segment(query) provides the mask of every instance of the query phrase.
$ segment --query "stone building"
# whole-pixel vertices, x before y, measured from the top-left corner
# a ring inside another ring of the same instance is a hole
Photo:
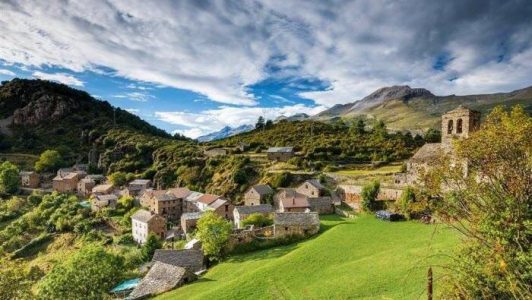
[[[183,267],[192,273],[196,273],[201,271],[205,269],[205,258],[201,250],[189,249],[178,250],[162,249],[157,249],[154,253],[152,260],[152,262],[157,262],[157,261],[169,264],[171,265]]]
[[[264,215],[270,215],[273,211],[273,207],[269,204],[258,204],[260,205],[246,206],[236,206],[233,211],[234,224],[236,228],[242,228],[242,226],[241,222],[246,219],[246,218],[252,214],[257,213]]]
[[[273,195],[273,191],[271,187],[268,185],[260,184],[258,185],[253,186],[245,193],[244,198],[244,202],[246,206],[260,205],[260,204],[265,202],[266,198],[272,195]]]
[[[192,232],[196,228],[197,224],[197,222],[200,218],[203,213],[204,212],[186,212],[181,215],[181,228],[184,234],[188,234]]]
[[[146,210],[141,209],[131,216],[132,222],[132,230],[133,238],[137,243],[141,244],[145,243],[149,234],[152,233],[158,236],[162,239],[164,239],[166,234],[166,219],[163,217],[152,213]]]
[[[406,173],[400,173],[395,175],[395,184],[400,186],[418,184],[422,182],[422,175],[429,170],[433,166],[441,161],[444,155],[448,155],[452,160],[454,155],[453,146],[453,141],[457,139],[467,138],[472,133],[478,130],[480,126],[481,113],[477,111],[471,110],[461,105],[454,109],[442,115],[441,130],[442,128],[442,143],[428,143],[422,146],[406,164],[407,168]],[[455,164],[461,164],[464,169],[465,175],[468,173],[467,164],[463,162],[454,161]]]
[[[307,196],[297,192],[293,189],[287,189],[289,188],[281,190],[279,193],[277,193],[274,200],[278,207],[278,211],[283,212],[304,212],[310,209],[310,205],[307,199]]]
[[[118,198],[116,195],[112,194],[107,194],[103,195],[99,194],[92,197],[91,201],[91,209],[94,213],[95,212],[99,211],[104,208],[112,208],[112,209],[116,208],[117,202],[118,202]]]
[[[92,189],[98,184],[99,184],[105,180],[105,177],[102,175],[96,175],[92,174],[94,175],[88,175],[79,181],[77,187],[77,192],[79,196],[85,197],[89,196],[92,192]]]
[[[276,161],[287,161],[295,155],[293,148],[294,147],[270,147],[267,151],[267,156],[269,160]]]
[[[323,196],[325,189],[325,187],[320,183],[318,179],[309,179],[311,180],[307,180],[297,187],[296,191],[301,194],[305,195],[309,197],[318,197]]]
[[[362,192],[363,186],[359,185],[338,185],[338,192],[343,202],[344,202],[356,211],[362,211],[361,201],[362,203]],[[376,199],[376,201],[389,201],[391,202],[399,200],[403,192],[403,187],[380,187],[380,189]]]
[[[128,187],[129,195],[133,196],[137,196],[141,194],[144,190],[150,188],[151,184],[151,180],[145,179],[135,179],[128,184]]]
[[[77,185],[79,181],[86,176],[86,173],[82,171],[70,171],[68,172],[63,169],[58,171],[57,175],[53,178],[52,183],[53,189],[58,192],[63,193],[73,193],[77,191]]]
[[[97,195],[109,194],[113,192],[114,188],[115,187],[111,184],[98,184],[92,188],[92,194]]]
[[[309,236],[318,233],[320,226],[320,222],[319,218],[318,213],[314,212],[287,212],[283,213],[274,213],[274,236],[277,237],[298,235],[301,236]]]
[[[36,172],[30,171],[22,171],[18,174],[20,175],[21,185],[22,187],[33,188],[38,188],[40,184],[40,176]]]
[[[333,214],[334,212],[334,207],[332,199],[330,196],[325,196],[321,197],[311,197],[307,198],[308,204],[309,202],[310,209],[312,212],[316,212],[319,214]]]

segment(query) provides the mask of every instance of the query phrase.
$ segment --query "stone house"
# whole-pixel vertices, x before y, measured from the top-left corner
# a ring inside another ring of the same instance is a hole
[[[87,197],[92,193],[92,189],[98,184],[99,184],[105,180],[105,177],[102,175],[88,175],[82,179],[78,182],[77,189],[78,196],[79,195],[83,197]]]
[[[233,218],[233,214],[234,206],[228,201],[224,199],[220,198],[219,198],[210,204],[209,203],[207,210],[211,210],[215,212],[218,215],[226,219],[227,220],[232,220]]]
[[[310,205],[307,199],[307,196],[299,193],[292,189],[283,189],[277,194],[274,200],[278,207],[278,212],[304,212],[310,209]]]
[[[30,171],[22,171],[19,173],[20,177],[21,185],[22,187],[33,188],[38,188],[40,184],[40,176],[36,172]]]
[[[203,213],[204,212],[186,212],[181,215],[181,228],[184,234],[188,234],[192,232],[196,227],[197,226],[197,222],[200,218]]]
[[[325,187],[320,183],[318,179],[309,179],[311,180],[307,180],[297,187],[296,191],[301,194],[305,195],[309,197],[319,197],[324,195]]]
[[[303,236],[309,236],[318,233],[320,226],[320,222],[319,218],[318,213],[314,212],[285,212],[281,213],[274,213],[274,237],[292,236],[296,235]]]
[[[135,179],[129,183],[127,187],[129,192],[129,195],[133,196],[137,196],[141,194],[144,190],[150,188],[151,184],[151,180],[145,179]]]
[[[113,185],[109,183],[110,184],[99,184],[93,187],[92,190],[92,194],[97,195],[109,194],[113,192],[114,191],[114,187]]]
[[[324,196],[322,197],[308,197],[307,200],[310,206],[310,210],[313,212],[317,212],[319,214],[333,214],[334,212],[334,207],[332,198],[329,196]]]
[[[155,190],[151,188],[149,188],[142,191],[139,197],[140,206],[148,208],[151,206],[153,198],[158,195],[162,195],[166,193],[168,191],[164,190]]]
[[[141,244],[145,243],[149,234],[152,233],[158,236],[162,239],[164,239],[166,234],[166,219],[163,217],[143,209],[141,209],[131,216],[132,222],[132,230],[133,238],[137,243]]]
[[[246,219],[249,215],[256,213],[259,213],[263,215],[270,215],[273,211],[273,207],[269,204],[258,204],[260,205],[246,206],[236,206],[233,211],[234,224],[236,228],[242,228],[242,226],[241,222]]]
[[[164,193],[160,194],[158,193],[151,198],[151,202],[149,206],[150,212],[161,215],[169,221],[177,221],[180,219],[182,212],[182,200],[169,193]]]
[[[189,195],[185,197],[183,206],[183,211],[186,212],[199,212],[200,210],[198,204],[198,199],[205,194],[198,192],[192,191]]]
[[[270,147],[267,151],[267,156],[269,160],[276,161],[283,161],[283,162],[287,161],[295,155],[293,148],[294,147]]]
[[[201,271],[205,269],[205,258],[201,250],[188,249],[180,250],[161,249],[157,249],[154,253],[152,260],[152,262],[161,262],[172,265],[182,267],[186,269],[192,273],[196,273]]]
[[[118,198],[116,195],[112,194],[99,194],[94,196],[93,196],[90,202],[91,202],[91,209],[94,213],[95,212],[99,211],[104,208],[112,208],[112,209],[116,208],[117,202],[118,202]]]
[[[52,182],[52,186],[55,191],[62,193],[73,193],[77,191],[77,185],[79,181],[86,176],[86,173],[81,171],[66,172],[62,171],[58,171],[58,174],[53,178]]]
[[[253,186],[245,193],[244,198],[244,202],[246,206],[260,205],[260,204],[265,202],[266,198],[272,195],[273,195],[273,191],[271,187],[268,185],[260,184],[258,185]]]
[[[128,296],[127,299],[135,300],[140,299],[146,299],[159,294],[172,290],[197,279],[196,275],[185,268],[157,261],[152,266],[148,272],[140,282]]]

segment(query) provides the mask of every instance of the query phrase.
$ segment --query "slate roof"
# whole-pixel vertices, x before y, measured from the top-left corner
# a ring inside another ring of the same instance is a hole
[[[305,208],[310,207],[310,206],[305,195],[299,193],[292,189],[286,189],[282,191],[280,195],[279,200],[282,204],[284,208]]]
[[[262,196],[267,195],[273,193],[273,191],[271,187],[269,185],[260,184],[254,186],[250,188],[253,189],[254,189],[258,194]]]
[[[176,198],[173,194],[165,193],[159,194],[161,193],[157,194],[155,194],[155,197],[157,201],[168,201],[177,200],[177,196]]]
[[[128,184],[131,185],[145,185],[150,183],[152,181],[148,179],[136,179],[132,181]]]
[[[35,174],[37,174],[33,171],[20,171],[19,174],[21,176],[27,176]]]
[[[326,188],[320,183],[318,179],[310,179],[308,180],[307,180],[303,183],[307,183],[321,190]]]
[[[420,148],[409,161],[409,162],[420,163],[424,163],[431,164],[436,162],[439,161],[442,155],[442,151],[441,144],[439,143],[427,143]]]
[[[107,192],[114,187],[113,186],[112,184],[99,184],[92,188],[92,193],[103,193]]]
[[[119,198],[116,195],[112,194],[106,194],[102,195],[99,195],[95,196],[97,200],[101,201],[105,201],[109,202],[110,201],[115,201]]]
[[[140,209],[142,210],[139,210],[134,214],[130,217],[134,220],[136,220],[145,223],[149,222],[155,215],[150,212],[146,210]]]
[[[314,212],[282,212],[274,214],[274,225],[287,226],[300,226],[298,225],[307,226],[318,225],[319,227],[320,222],[319,218],[318,213]]]
[[[293,152],[293,147],[271,147],[266,151],[269,153],[289,153]]]
[[[189,213],[184,213],[181,215],[181,219],[186,220],[190,220],[199,219],[203,213],[204,212],[187,212]]]
[[[191,249],[179,250],[157,249],[153,255],[152,262],[161,262],[172,265],[182,267],[193,273],[200,271],[204,269],[204,256],[202,252],[203,251]]]
[[[171,290],[178,287],[187,272],[185,268],[172,265],[160,262],[156,262],[146,275],[127,298],[128,299],[144,299],[150,296]]]
[[[218,199],[220,198],[220,196],[209,194],[205,194],[201,196],[196,200],[207,205],[211,204],[212,203]]]
[[[193,191],[187,196],[186,196],[185,200],[188,201],[192,202],[197,201],[200,197],[204,195],[204,194],[199,192]]]
[[[190,195],[192,192],[187,188],[181,187],[183,188],[174,188],[168,189],[168,191],[167,193],[174,195],[176,198],[183,199]]]
[[[269,213],[273,211],[272,205],[268,204],[260,204],[262,205],[244,206],[236,206],[235,209],[241,215],[249,215],[255,213]]]
[[[326,196],[322,197],[315,197],[309,198],[307,199],[311,208],[312,209],[319,208],[323,208],[332,207],[333,204],[332,199],[330,196]]]
[[[220,199],[216,199],[215,201],[208,205],[210,208],[215,210],[216,209],[228,203],[228,201],[224,199],[218,198]]]

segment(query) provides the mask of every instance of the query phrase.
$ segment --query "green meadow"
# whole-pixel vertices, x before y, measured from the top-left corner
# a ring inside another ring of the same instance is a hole
[[[351,299],[426,299],[426,275],[429,266],[433,266],[435,281],[435,293],[442,292],[440,279],[444,270],[439,266],[447,260],[447,255],[458,243],[458,238],[455,232],[443,225],[426,225],[412,221],[392,223],[381,221],[369,215],[362,215],[354,219],[345,219],[335,216],[326,216],[322,218],[322,232],[311,239],[291,245],[231,257],[210,269],[200,280],[160,296],[156,299]]]

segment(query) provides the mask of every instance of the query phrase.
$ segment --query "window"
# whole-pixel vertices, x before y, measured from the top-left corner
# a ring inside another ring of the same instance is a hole
[[[227,213],[228,209],[228,205],[225,205],[225,210]]]
[[[456,128],[456,132],[459,134],[462,133],[462,123],[463,123],[462,119],[458,119],[457,122]]]
[[[449,120],[447,128],[447,134],[452,134],[453,130],[453,120]]]

